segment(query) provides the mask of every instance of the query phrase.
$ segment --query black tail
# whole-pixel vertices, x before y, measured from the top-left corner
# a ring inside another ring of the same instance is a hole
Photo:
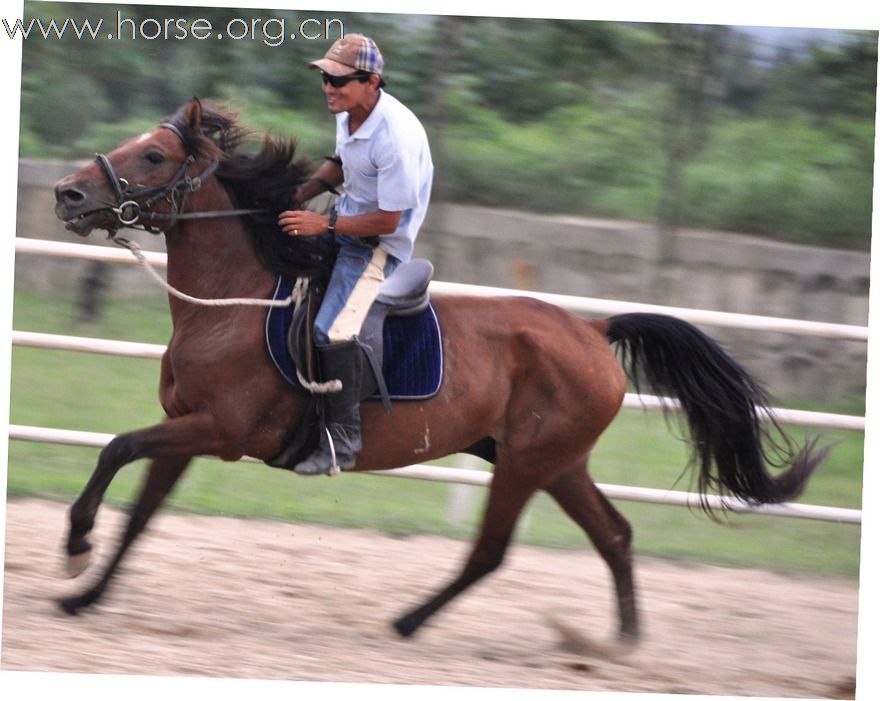
[[[703,499],[710,489],[754,503],[781,503],[797,497],[803,490],[810,476],[829,451],[825,448],[817,449],[815,439],[798,449],[769,415],[767,395],[758,383],[714,341],[688,322],[662,315],[635,313],[610,317],[607,337],[620,348],[624,367],[637,389],[645,381],[655,394],[678,399],[687,421],[693,443],[692,463],[698,466],[698,489]],[[788,469],[776,477],[768,474],[768,466]],[[778,438],[769,434],[768,427],[775,427]],[[704,498],[703,507],[709,509]]]

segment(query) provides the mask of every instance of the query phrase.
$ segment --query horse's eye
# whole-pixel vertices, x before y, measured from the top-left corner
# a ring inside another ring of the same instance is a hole
[[[165,161],[165,155],[158,151],[151,151],[146,154],[146,158],[150,163],[155,164],[159,164]]]

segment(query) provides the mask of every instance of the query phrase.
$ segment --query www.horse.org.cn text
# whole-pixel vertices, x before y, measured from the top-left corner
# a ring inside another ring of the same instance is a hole
[[[151,41],[174,40],[241,40],[260,41],[268,46],[278,46],[292,40],[335,40],[345,35],[344,22],[338,18],[309,18],[293,20],[285,17],[269,17],[232,18],[225,22],[215,22],[206,18],[152,18],[136,19],[124,16],[118,9],[113,19],[99,18],[74,19],[38,18],[9,20],[1,19],[7,38],[51,40],[75,37],[80,40],[144,40]]]

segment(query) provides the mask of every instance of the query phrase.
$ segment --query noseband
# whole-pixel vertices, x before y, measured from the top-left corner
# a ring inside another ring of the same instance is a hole
[[[115,195],[116,201],[110,205],[117,218],[117,224],[111,232],[111,236],[121,228],[139,228],[154,234],[164,233],[182,219],[202,219],[263,213],[263,209],[238,209],[183,213],[186,197],[200,188],[206,179],[213,175],[219,166],[219,160],[213,160],[198,176],[190,176],[187,171],[195,162],[195,156],[189,155],[169,182],[164,185],[134,189],[127,180],[118,176],[107,155],[97,154],[95,160],[106,176]],[[171,210],[167,213],[148,211],[152,206],[162,200],[168,201]],[[173,123],[162,122],[159,127],[170,130],[184,142],[183,135]],[[164,227],[151,226],[151,222],[168,222]]]

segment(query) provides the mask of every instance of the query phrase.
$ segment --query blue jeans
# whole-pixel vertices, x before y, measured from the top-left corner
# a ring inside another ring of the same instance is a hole
[[[314,326],[316,345],[324,345],[347,341],[357,336],[369,309],[376,297],[382,281],[396,269],[400,261],[380,247],[371,247],[349,237],[340,237],[341,247],[321,306],[315,320]]]

